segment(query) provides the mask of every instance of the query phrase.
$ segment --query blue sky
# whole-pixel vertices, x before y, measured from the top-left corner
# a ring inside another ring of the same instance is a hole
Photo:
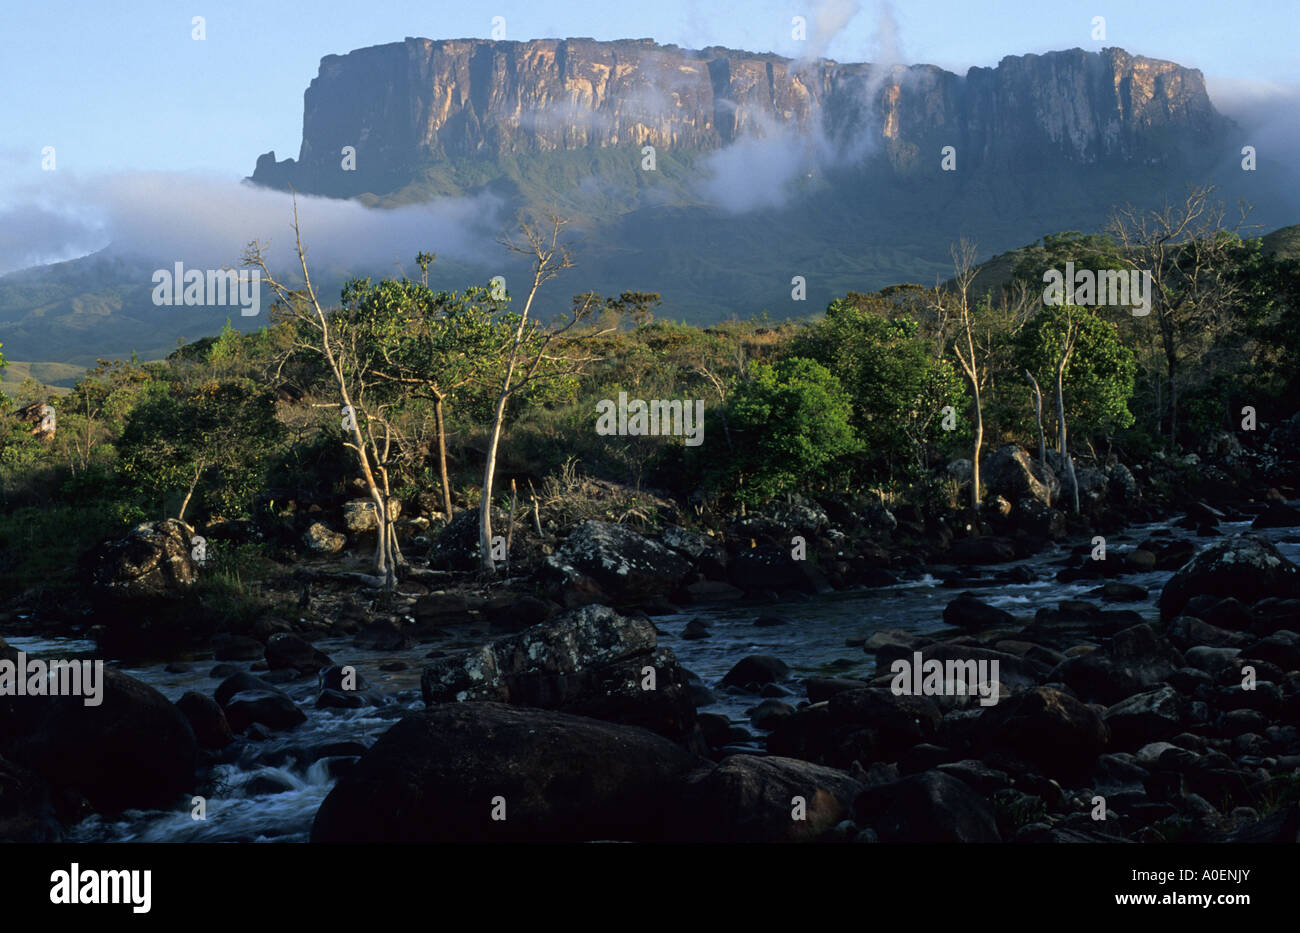
[[[645,37],[692,47],[716,44],[797,56],[806,47],[790,38],[790,17],[802,13],[812,22],[818,3],[747,1],[733,4],[682,0],[630,3],[615,0],[446,2],[395,0],[285,2],[281,0],[48,2],[6,5],[0,16],[0,85],[5,103],[0,156],[9,183],[36,179],[42,146],[55,145],[59,169],[81,173],[130,170],[213,171],[236,177],[251,173],[257,155],[273,148],[280,158],[296,154],[300,141],[302,96],[323,55],[414,36],[437,38],[489,37],[492,15],[505,16],[508,39],[585,35],[601,39]],[[1139,2],[1012,0],[898,0],[892,6],[898,56],[906,63],[927,62],[953,69],[995,64],[1004,55],[1074,47],[1090,49],[1111,45],[1200,68],[1213,83],[1229,79],[1241,86],[1296,83],[1300,4],[1297,0]],[[889,38],[880,36],[881,7],[873,0],[831,0],[830,9],[854,14],[827,46],[827,56],[845,61],[878,59]],[[1100,14],[1108,22],[1105,42],[1091,39],[1091,19]],[[206,40],[191,39],[191,18],[205,16]]]

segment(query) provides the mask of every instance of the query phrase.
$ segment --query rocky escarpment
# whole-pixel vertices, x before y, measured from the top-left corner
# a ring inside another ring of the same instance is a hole
[[[1110,48],[1094,54],[1081,49],[1005,58],[994,68],[973,68],[963,77],[932,66],[893,67],[822,60],[810,62],[722,48],[691,50],[640,40],[545,39],[524,42],[408,38],[404,41],[325,57],[304,97],[303,142],[298,158],[276,162],[274,152],[260,156],[252,179],[260,184],[342,196],[390,190],[404,183],[425,163],[469,158],[495,160],[527,154],[655,145],[656,149],[710,151],[743,137],[784,132],[827,140],[851,159],[879,150],[898,167],[915,166],[919,152],[937,160],[941,146],[954,145],[967,165],[1024,168],[1047,160],[1086,165],[1115,159],[1161,165],[1193,147],[1211,147],[1227,125],[1210,103],[1200,71]],[[343,148],[355,148],[355,169],[343,170]]]

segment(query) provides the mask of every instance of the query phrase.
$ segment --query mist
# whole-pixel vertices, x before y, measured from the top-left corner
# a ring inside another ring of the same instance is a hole
[[[293,203],[292,195],[221,176],[157,172],[122,173],[83,179],[61,171],[38,188],[20,189],[0,211],[0,274],[36,265],[65,260],[106,248],[111,254],[212,269],[239,265],[246,244],[255,239],[263,242],[271,270],[291,275],[297,263],[292,229]],[[392,209],[371,209],[355,201],[298,195],[297,201],[302,237],[312,268],[389,273],[395,261],[409,267],[417,251],[427,250],[452,259],[491,262],[504,252],[496,243],[507,222],[502,200],[486,193],[474,196],[440,200]]]

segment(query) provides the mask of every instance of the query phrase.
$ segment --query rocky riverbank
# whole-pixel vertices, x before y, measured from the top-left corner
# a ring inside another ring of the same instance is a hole
[[[332,559],[315,552],[324,531],[293,528],[309,554],[282,585],[294,597],[238,626],[192,607],[189,587],[202,572],[189,547],[194,531],[175,522],[150,524],[88,556],[96,612],[81,620],[8,617],[1,631],[13,638],[53,630],[97,638],[101,656],[122,657],[145,647],[177,671],[208,665],[217,689],[190,689],[173,699],[122,671],[110,672],[103,705],[88,709],[72,698],[0,697],[0,767],[8,793],[0,796],[0,839],[53,840],[91,813],[109,820],[133,809],[187,809],[192,793],[220,794],[213,777],[225,764],[288,760],[337,780],[315,817],[314,840],[1038,841],[1295,840],[1300,827],[1300,599],[1296,566],[1275,546],[1276,530],[1300,525],[1292,506],[1296,478],[1290,422],[1248,449],[1226,434],[1206,457],[1080,467],[1080,515],[1064,511],[1057,472],[1011,444],[981,464],[988,493],[983,509],[894,507],[848,495],[789,501],[759,512],[686,528],[681,511],[663,502],[655,531],[592,518],[567,528],[515,528],[509,578],[486,585],[473,575],[474,513],[462,513],[437,534],[414,522],[428,548],[389,604],[356,581],[365,545],[364,509],[345,512],[347,549]],[[721,678],[704,682],[685,668],[655,622],[700,607],[679,634],[683,644],[709,640],[708,606],[753,606],[757,626],[815,626],[794,613],[764,613],[771,600],[904,587],[924,578],[954,592],[926,632],[891,626],[887,610],[855,644],[876,666],[852,676],[795,676],[798,658],[741,654]],[[988,705],[968,696],[899,694],[891,667],[897,661],[983,662],[998,673]],[[1024,561],[1044,552],[1064,555],[1051,573],[1073,595],[1024,617],[995,604],[994,592],[1042,577]],[[366,729],[316,742],[294,740],[323,717],[366,717]],[[1127,547],[1106,546],[1124,526],[1175,514],[1178,524]],[[381,650],[398,690],[368,683],[353,655]],[[720,694],[745,700],[752,733],[711,709]],[[1158,592],[1135,582],[1171,573]],[[1241,532],[1246,521],[1272,538]]]

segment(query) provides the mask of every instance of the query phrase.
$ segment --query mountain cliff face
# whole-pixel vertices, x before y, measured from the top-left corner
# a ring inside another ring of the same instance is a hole
[[[305,96],[303,143],[297,160],[276,161],[273,152],[259,158],[252,179],[259,184],[339,196],[395,190],[425,164],[471,159],[493,161],[538,154],[655,146],[657,151],[710,152],[741,138],[782,132],[819,137],[855,156],[886,155],[897,170],[934,169],[942,146],[956,146],[960,167],[1016,169],[1051,164],[1082,165],[1128,162],[1161,165],[1216,148],[1229,124],[1213,109],[1200,71],[1111,49],[1092,54],[1079,49],[1006,58],[995,68],[973,68],[964,77],[930,66],[888,67],[827,61],[806,62],[721,48],[687,50],[643,40],[538,40],[522,42],[412,39],[324,58]],[[355,171],[343,171],[343,148],[355,148]]]

